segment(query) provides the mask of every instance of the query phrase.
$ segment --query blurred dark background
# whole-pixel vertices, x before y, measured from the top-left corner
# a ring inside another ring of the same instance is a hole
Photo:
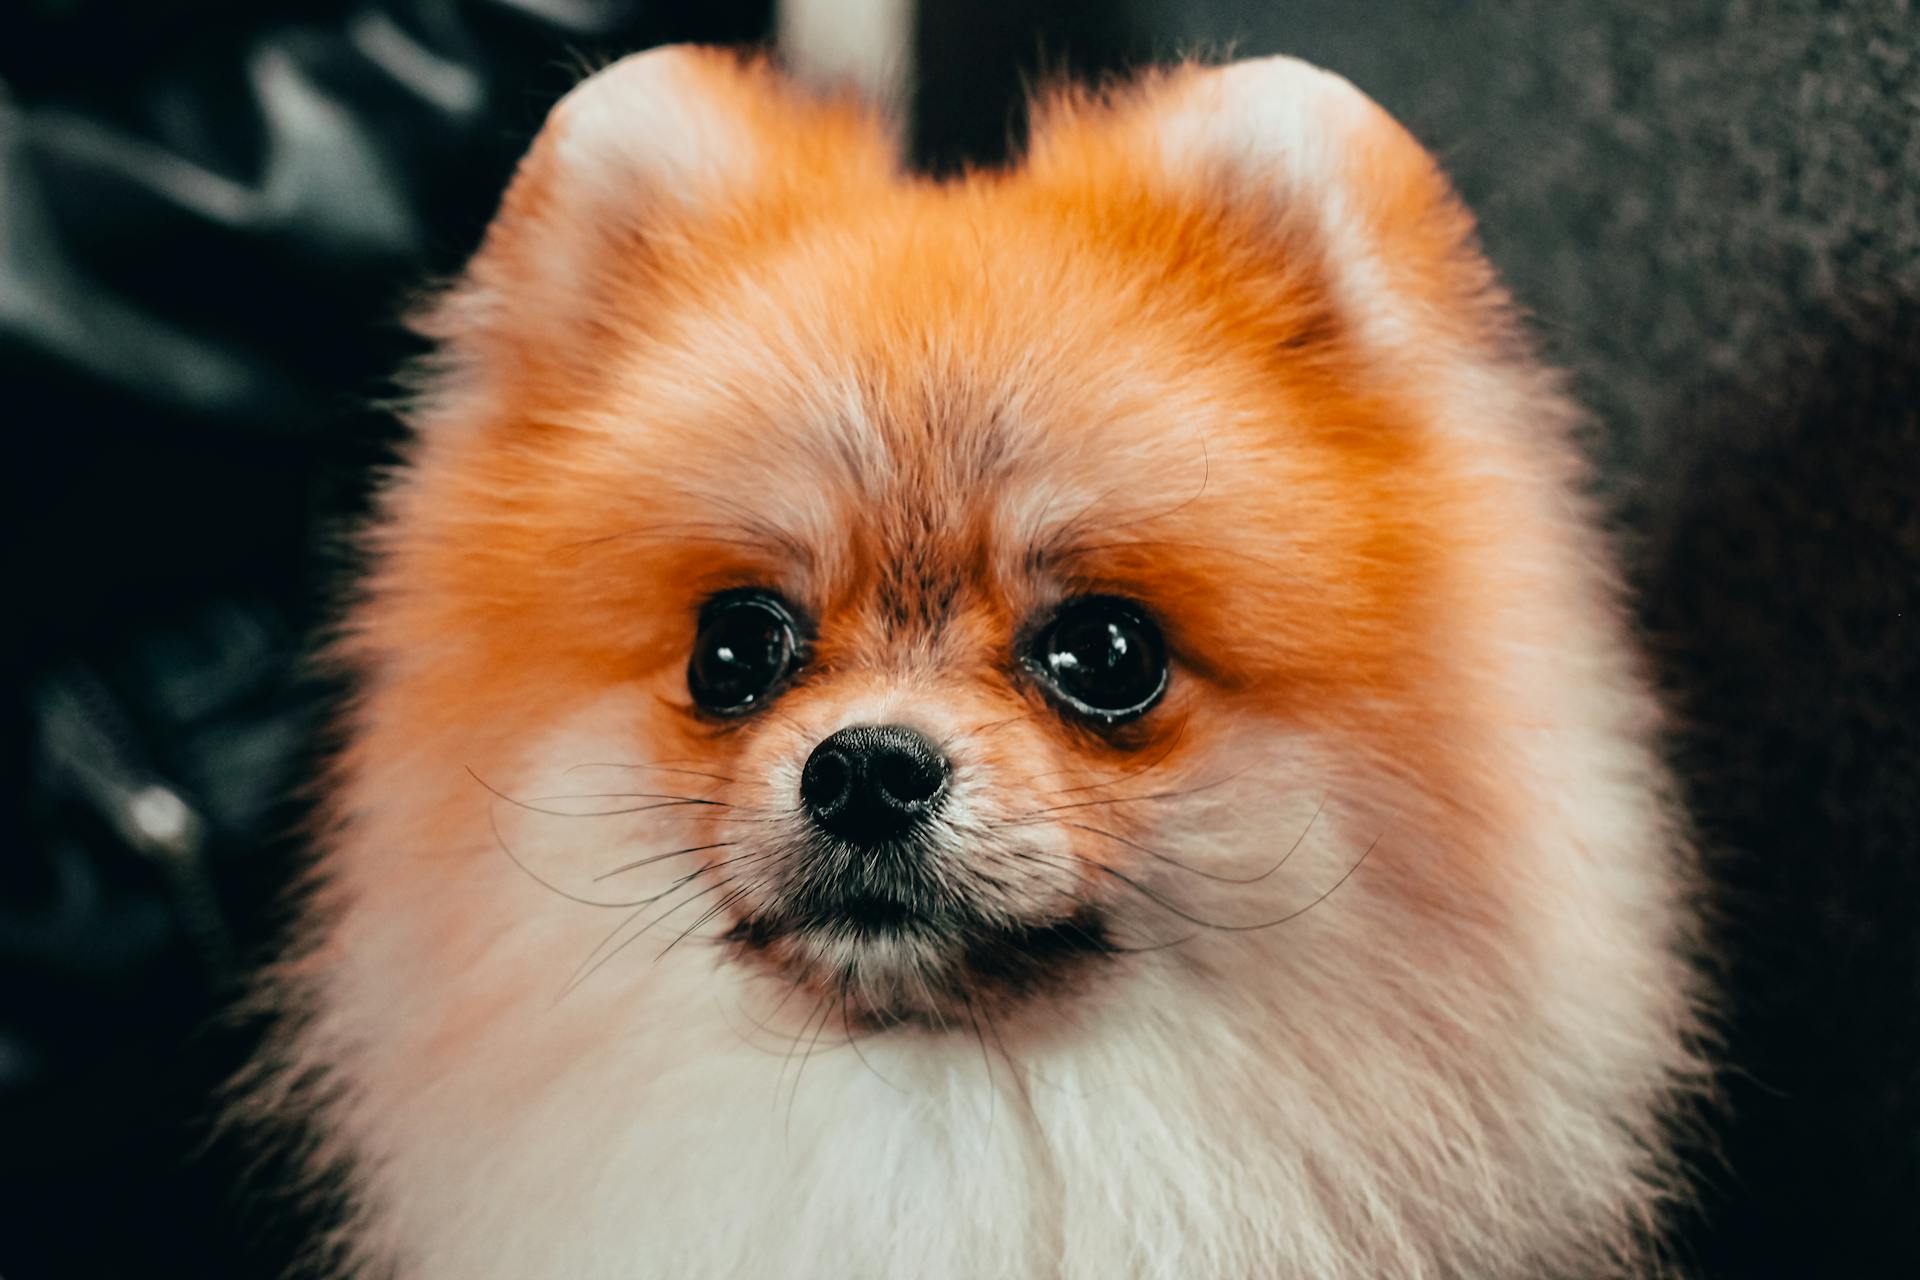
[[[214,1015],[278,924],[274,895],[298,865],[299,790],[331,690],[301,666],[342,564],[334,548],[394,435],[378,406],[410,344],[393,317],[420,284],[458,268],[546,107],[587,65],[662,40],[761,41],[776,29],[772,4],[578,0],[18,1],[0,11],[0,367],[13,595],[0,720],[0,1277],[267,1276],[309,1225],[234,1193],[243,1154],[205,1136],[211,1089],[246,1051],[248,1027]],[[1700,1158],[1704,1202],[1682,1232],[1683,1257],[1709,1277],[1920,1276],[1920,718],[1920,14],[1901,0],[1538,0],[1510,4],[1217,0],[925,0],[913,6],[911,134],[917,161],[936,172],[1000,159],[1019,143],[1021,85],[1042,74],[1096,74],[1188,52],[1292,52],[1345,73],[1405,121],[1452,171],[1546,350],[1594,413],[1589,443],[1682,731],[1675,745],[1711,863],[1733,1068]]]

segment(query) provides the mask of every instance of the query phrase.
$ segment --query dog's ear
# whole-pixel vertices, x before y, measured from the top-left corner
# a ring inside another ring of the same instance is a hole
[[[459,282],[414,319],[417,329],[440,343],[448,381],[497,390],[508,384],[560,384],[603,363],[608,338],[638,339],[673,300],[749,254],[754,242],[780,236],[818,209],[893,179],[895,148],[885,128],[851,101],[819,98],[797,87],[764,61],[720,50],[675,45],[627,57],[586,78],[554,107],[514,176],[480,249]]]
[[[1158,72],[1110,95],[1063,93],[1037,103],[1027,166],[1032,181],[1083,189],[1083,204],[1098,205],[1102,189],[1128,183],[1161,203],[1232,215],[1247,239],[1236,259],[1289,276],[1296,290],[1311,279],[1346,332],[1396,357],[1416,357],[1456,343],[1502,346],[1508,331],[1503,297],[1477,244],[1473,222],[1432,158],[1408,132],[1350,82],[1294,58],[1273,57],[1214,67],[1189,65]]]

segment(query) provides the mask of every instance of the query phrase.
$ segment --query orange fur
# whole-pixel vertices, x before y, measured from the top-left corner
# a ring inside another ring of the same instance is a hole
[[[895,172],[884,130],[847,105],[805,98],[760,64],[686,50],[606,73],[561,106],[524,163],[468,276],[422,323],[445,344],[416,416],[419,440],[371,535],[372,571],[339,653],[365,684],[350,721],[310,946],[285,982],[325,1030],[281,1049],[289,1063],[336,1058],[348,1107],[324,1119],[338,1159],[416,1179],[432,1142],[399,1137],[453,1107],[469,1074],[506,1105],[542,1107],[622,1026],[531,1013],[593,938],[526,879],[593,902],[621,897],[594,877],[611,848],[579,848],[524,798],[595,762],[553,757],[545,743],[575,720],[649,764],[698,775],[604,790],[744,800],[844,718],[885,707],[932,732],[1008,814],[1123,793],[1221,790],[1180,825],[1151,803],[1113,804],[1049,831],[1072,874],[1031,873],[1035,913],[1126,898],[1113,879],[1188,886],[1144,855],[1169,842],[1207,859],[1209,823],[1240,833],[1212,866],[1241,882],[1279,851],[1305,879],[1214,903],[1240,921],[1313,905],[1318,921],[1392,919],[1391,935],[1243,961],[1254,941],[1203,940],[1169,964],[1239,976],[1246,1010],[1268,1008],[1260,974],[1299,964],[1302,983],[1352,981],[1389,1012],[1313,1047],[1281,1024],[1249,1031],[1281,1060],[1311,1065],[1336,1045],[1385,1080],[1404,1068],[1461,1084],[1462,1097],[1327,1096],[1355,1163],[1328,1147],[1295,1185],[1347,1230],[1261,1226],[1260,1247],[1324,1274],[1520,1274],[1595,1249],[1630,1267],[1664,1175],[1658,1128],[1691,1064],[1679,855],[1646,743],[1653,719],[1619,643],[1612,591],[1575,498],[1563,406],[1522,354],[1464,212],[1418,144],[1358,95],[1308,97],[1309,116],[1348,141],[1296,190],[1247,142],[1189,156],[1168,121],[1230,117],[1218,73],[1184,67],[1103,97],[1061,95],[1039,109],[1031,156],[1017,168],[937,184]],[[1128,731],[1103,737],[1061,718],[1010,657],[1031,621],[1062,597],[1094,591],[1142,601],[1163,625],[1176,672],[1166,701]],[[811,665],[768,713],[724,726],[691,713],[683,677],[700,605],[717,591],[759,584],[804,603],[819,627]],[[1490,1098],[1567,1076],[1615,1080],[1625,1099],[1558,1100],[1569,1152],[1616,1126],[1592,1203],[1534,1205],[1564,1228],[1494,1221],[1539,1175]],[[412,1202],[426,1190],[379,1176],[359,1190],[368,1257],[421,1276],[452,1274]],[[1318,796],[1353,842],[1292,857],[1293,827],[1247,844],[1258,814]],[[1562,985],[1600,962],[1621,964],[1619,1026],[1579,1032]],[[1060,998],[995,1006],[1015,1042],[1070,1053]],[[671,979],[648,969],[611,984],[636,1026],[668,1016]],[[376,1018],[337,976],[367,964],[390,976],[389,1007]],[[1621,903],[1570,927],[1585,878],[1619,875]],[[1401,1107],[1454,1136],[1406,1146],[1372,1107]],[[728,835],[715,810],[660,819],[688,847]],[[789,975],[702,954],[747,989],[779,992]],[[1125,1010],[1130,979],[1119,970],[1082,997],[1089,1009]],[[1593,799],[1576,776],[1599,761],[1618,771],[1622,800]],[[621,74],[657,117],[620,131]],[[1201,1269],[1238,1275],[1252,1242],[1226,1241]],[[647,153],[649,128],[699,139],[662,160]],[[1560,1045],[1524,1069],[1500,1058],[1535,1041]],[[1513,1186],[1460,1189],[1504,1158]],[[1180,1271],[1169,1235],[1140,1274]],[[1071,1248],[1034,1273],[1079,1273]],[[541,908],[502,916],[515,886]],[[510,1144],[510,1119],[469,1116]],[[738,854],[701,853],[711,877]],[[1169,944],[1158,918],[1134,941]],[[507,960],[551,955],[557,973]]]

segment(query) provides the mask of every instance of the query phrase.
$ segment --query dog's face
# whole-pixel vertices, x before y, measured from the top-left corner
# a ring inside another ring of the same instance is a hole
[[[1172,176],[1140,149],[1163,144],[1164,118],[1060,108],[1023,173],[944,188],[892,177],[859,124],[814,106],[799,124],[756,117],[782,100],[732,68],[707,64],[686,84],[712,147],[751,155],[738,175],[633,215],[644,232],[624,241],[567,202],[596,199],[580,172],[594,98],[564,106],[516,187],[469,289],[441,314],[471,362],[460,422],[430,427],[392,568],[426,627],[461,638],[439,680],[492,697],[480,738],[523,746],[572,710],[637,691],[626,768],[590,774],[613,815],[646,806],[618,842],[588,841],[603,864],[536,869],[598,893],[646,882],[734,957],[841,1000],[856,1021],[936,1020],[1097,980],[1114,958],[1299,912],[1368,853],[1390,813],[1441,823],[1451,752],[1476,712],[1453,671],[1472,615],[1446,616],[1482,503],[1414,389],[1383,375],[1347,316],[1325,252],[1257,186],[1235,194],[1218,173]],[[565,266],[585,225],[599,238],[585,273]]]
[[[1563,403],[1517,347],[1462,212],[1420,148],[1345,83],[1283,60],[1151,77],[1107,101],[1056,100],[1019,167],[939,185],[902,176],[868,120],[798,95],[765,69],[682,49],[630,59],[585,82],[547,123],[466,277],[424,320],[441,344],[412,417],[418,439],[371,532],[373,566],[339,651],[362,680],[335,779],[311,943],[288,977],[312,1016],[285,1044],[282,1089],[328,1088],[326,1137],[355,1169],[371,1257],[428,1258],[410,1275],[615,1274],[634,1256],[675,1274],[1561,1274],[1606,1253],[1629,1275],[1661,1184],[1661,1121],[1689,1062],[1678,869],[1643,697],[1570,482]],[[791,1146],[742,1103],[843,1029],[867,1057],[816,1066]],[[1024,1105],[1020,1140],[982,1154],[968,1136],[1006,1088]],[[902,1233],[898,1205],[946,1201]]]

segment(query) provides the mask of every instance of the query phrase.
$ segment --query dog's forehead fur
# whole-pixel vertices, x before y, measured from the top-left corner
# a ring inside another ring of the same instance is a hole
[[[978,221],[944,219],[921,198],[904,209],[838,222],[713,286],[710,301],[653,342],[612,354],[627,367],[609,386],[603,418],[622,439],[637,493],[665,494],[724,515],[802,564],[819,594],[831,596],[853,578],[880,579],[897,607],[934,607],[962,578],[981,583],[1059,572],[1088,547],[1205,501],[1211,525],[1245,487],[1237,477],[1262,428],[1285,411],[1276,386],[1256,411],[1235,400],[1236,385],[1250,380],[1229,352],[1196,358],[1187,332],[1203,318],[1129,315],[1112,303],[1113,279],[1075,279],[1102,272],[1043,252],[1018,262],[993,253]]]

